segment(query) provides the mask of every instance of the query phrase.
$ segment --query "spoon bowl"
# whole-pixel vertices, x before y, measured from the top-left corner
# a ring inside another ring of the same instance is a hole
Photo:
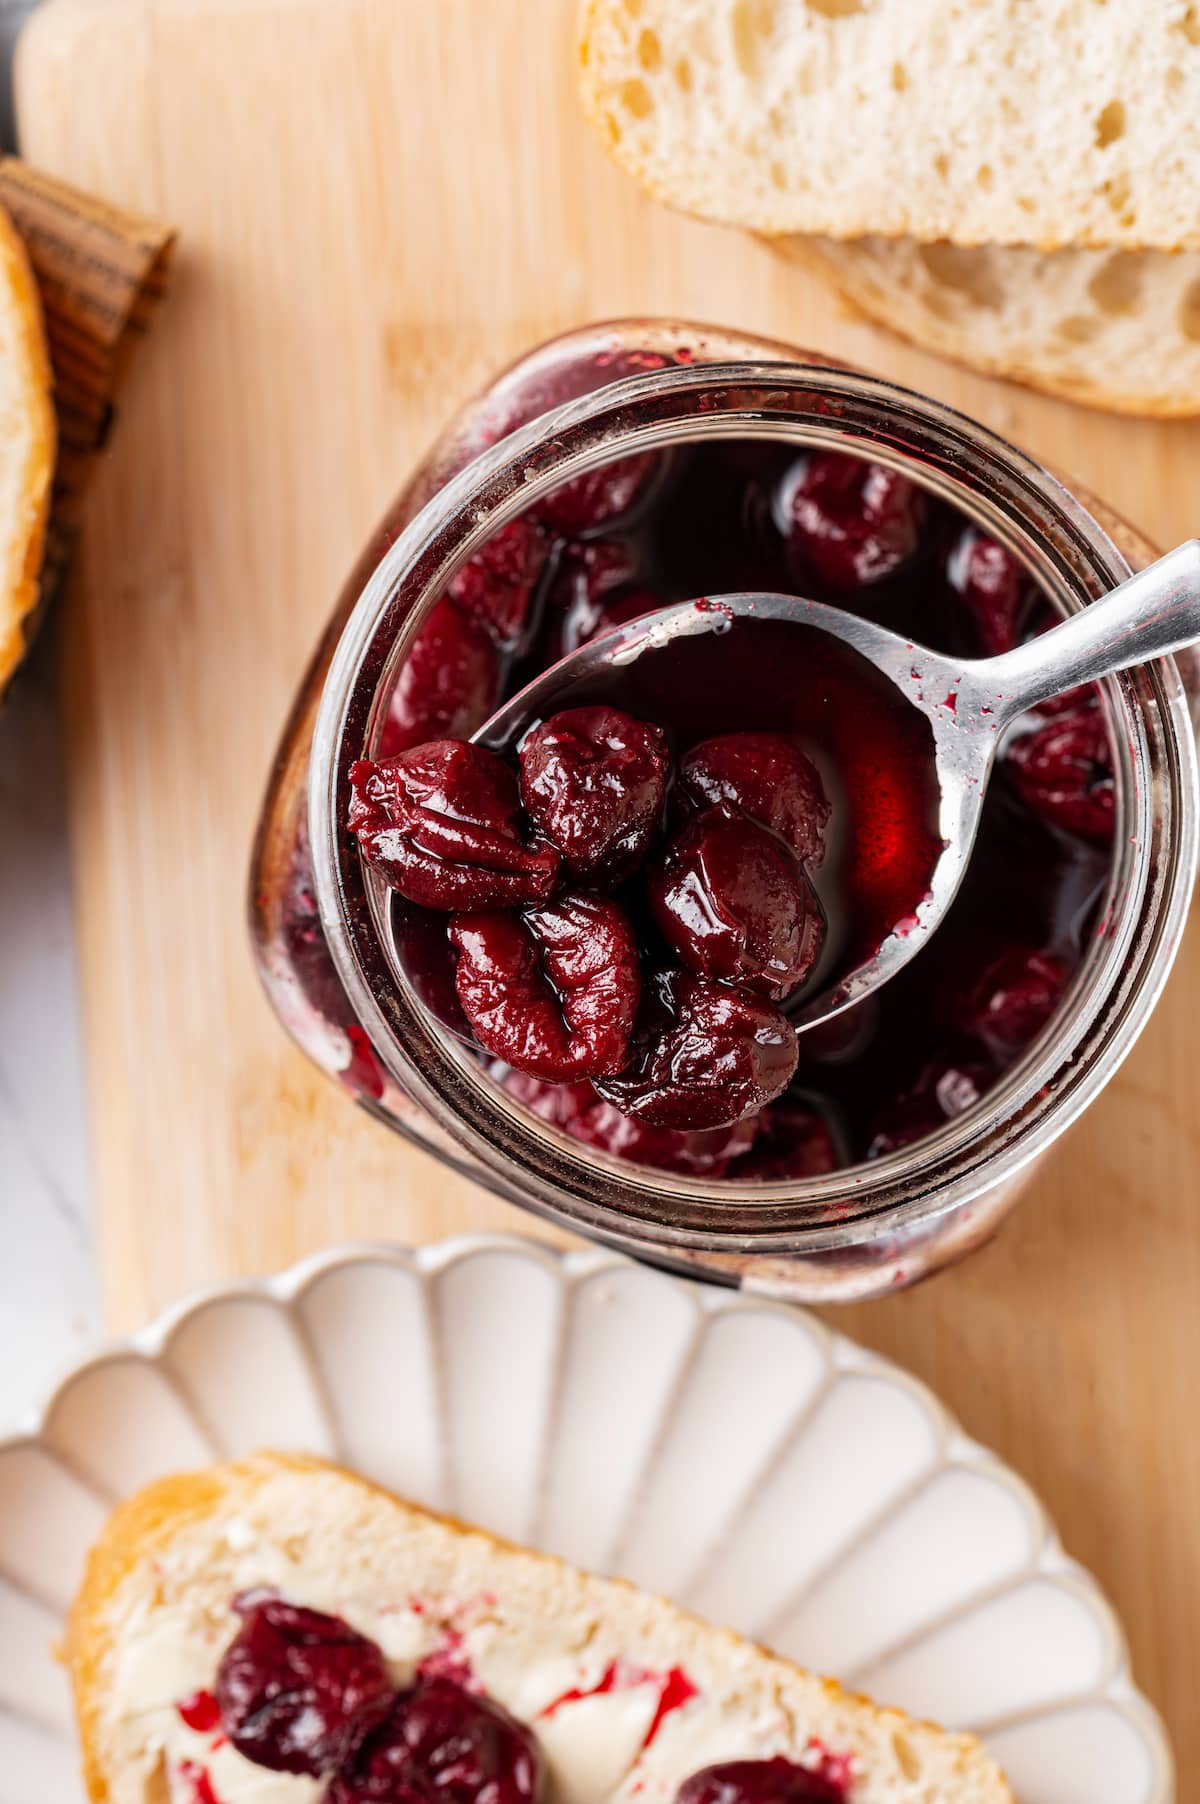
[[[1200,541],[1192,539],[1048,632],[996,658],[967,660],[945,656],[832,606],[781,594],[740,593],[675,604],[608,632],[547,669],[499,709],[473,737],[494,751],[511,753],[536,723],[594,696],[601,685],[620,706],[619,679],[644,659],[661,657],[684,640],[727,633],[735,620],[787,623],[833,636],[875,668],[928,724],[936,787],[936,837],[940,842],[925,890],[907,915],[849,967],[824,976],[815,994],[801,996],[788,1015],[799,1032],[810,1029],[846,1011],[895,976],[924,946],[945,917],[970,862],[996,753],[1005,730],[1020,714],[1057,694],[1200,640]]]
[[[899,971],[915,954],[952,902],[966,869],[1003,719],[990,690],[969,680],[968,667],[832,606],[779,594],[743,593],[679,603],[612,630],[551,667],[505,704],[473,737],[490,750],[510,754],[534,725],[558,712],[594,699],[599,686],[610,689],[615,705],[621,705],[619,677],[644,659],[668,658],[680,641],[724,637],[735,619],[781,623],[826,633],[868,660],[927,721],[931,734],[930,752],[938,783],[934,834],[941,847],[929,875],[927,891],[866,958],[821,984],[820,975],[787,1013],[798,1031],[820,1024],[851,1007]]]

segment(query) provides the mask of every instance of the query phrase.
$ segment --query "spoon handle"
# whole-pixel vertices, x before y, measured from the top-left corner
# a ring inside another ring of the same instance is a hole
[[[1003,697],[1006,713],[1014,714],[1081,684],[1172,652],[1200,639],[1200,540],[1192,538],[1048,632],[977,668],[987,687]]]

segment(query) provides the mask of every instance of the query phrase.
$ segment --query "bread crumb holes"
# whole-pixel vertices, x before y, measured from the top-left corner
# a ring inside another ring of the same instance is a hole
[[[1131,253],[1116,253],[1103,262],[1088,282],[1088,293],[1102,312],[1111,316],[1125,316],[1136,314],[1141,303],[1143,287],[1143,261],[1138,255]]]
[[[1178,311],[1178,323],[1182,335],[1190,341],[1200,343],[1200,280],[1195,280],[1188,285],[1180,299]]]
[[[1060,321],[1057,327],[1057,336],[1067,344],[1084,345],[1091,343],[1098,335],[1102,329],[1103,322],[1094,315],[1076,315],[1066,317]]]
[[[908,1738],[902,1731],[897,1730],[892,1736],[892,1747],[898,1765],[906,1781],[914,1783],[920,1778],[922,1769],[920,1759]]]
[[[1194,45],[1200,45],[1200,17],[1194,4],[1189,4],[1183,16],[1177,23],[1177,27],[1188,42]]]
[[[976,307],[986,309],[998,309],[1003,303],[1003,291],[992,274],[987,260],[973,247],[961,247],[942,240],[918,245],[918,255],[927,274],[934,283],[963,297]]]
[[[1123,103],[1118,99],[1113,99],[1097,115],[1095,127],[1095,140],[1097,147],[1103,149],[1120,139],[1124,135],[1126,127],[1126,110]]]
[[[621,102],[627,113],[635,119],[643,120],[653,111],[653,101],[649,90],[641,80],[634,78],[626,80],[621,86],[620,91]]]

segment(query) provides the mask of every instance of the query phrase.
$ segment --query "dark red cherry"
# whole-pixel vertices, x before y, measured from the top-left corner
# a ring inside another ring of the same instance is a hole
[[[653,452],[643,452],[605,463],[572,479],[553,490],[533,507],[537,517],[551,530],[566,537],[574,537],[609,526],[622,518],[639,502],[659,467],[659,455]]]
[[[668,597],[638,583],[638,564],[632,547],[623,540],[599,540],[568,546],[561,559],[546,603],[548,662],[569,654],[604,632],[668,604]]]
[[[1011,1062],[1037,1037],[1053,1015],[1064,993],[1069,973],[1065,961],[1044,950],[1013,945],[987,967],[966,1000],[961,1017],[961,1027],[978,1039],[999,1062]]]
[[[975,1106],[992,1086],[993,1076],[985,1067],[978,1063],[942,1061],[933,1065],[926,1075],[926,1082],[945,1118],[950,1121]]]
[[[535,521],[523,515],[499,529],[452,579],[447,594],[458,609],[480,624],[496,643],[507,648],[518,642],[526,625],[533,597],[548,557],[549,545],[545,534]]]
[[[1100,701],[1100,690],[1098,684],[1091,682],[1065,691],[1059,695],[1050,697],[1037,704],[1032,712],[1035,717],[1052,718],[1064,714],[1073,713],[1094,706],[1098,708]]]
[[[759,1132],[753,1148],[737,1162],[729,1175],[737,1180],[766,1182],[819,1177],[832,1172],[843,1163],[828,1121],[821,1110],[799,1098],[786,1096],[762,1111],[758,1119]]]
[[[451,737],[468,737],[494,712],[499,698],[500,670],[495,647],[485,630],[447,600],[435,605],[401,668],[381,740],[380,757],[389,758],[427,741]]]
[[[546,845],[527,846],[521,836],[519,798],[515,776],[497,756],[465,740],[444,740],[418,746],[389,761],[357,761],[349,770],[352,793],[347,826],[358,837],[363,856],[401,895],[425,907],[441,910],[520,906],[547,899],[556,884],[559,868],[558,852]]]
[[[868,1159],[881,1158],[934,1134],[942,1127],[947,1119],[932,1096],[926,1092],[902,1097],[884,1105],[877,1113],[866,1153]]]
[[[879,994],[874,993],[840,1013],[804,1030],[803,1052],[806,1063],[835,1067],[847,1065],[865,1053],[879,1034],[882,1016]]]
[[[286,881],[287,891],[283,927],[286,956],[305,1001],[326,1023],[345,1027],[355,1022],[355,1015],[338,978],[320,923],[318,907],[312,884],[312,863],[306,822],[302,811],[295,844],[289,857]]]
[[[255,1764],[277,1771],[317,1776],[341,1767],[394,1704],[395,1690],[379,1647],[338,1618],[293,1605],[264,1593],[248,1593],[234,1601],[243,1625],[219,1662],[215,1687],[222,1729],[238,1752]]]
[[[787,1089],[799,1061],[796,1034],[783,1015],[765,999],[748,990],[711,982],[679,970],[655,974],[646,982],[644,1004],[635,1031],[629,1063],[620,1075],[596,1080],[596,1089],[617,1108],[650,1126],[681,1130],[722,1128],[756,1112]]]
[[[569,1133],[580,1116],[596,1105],[598,1099],[592,1084],[585,1080],[570,1082],[545,1082],[499,1063],[491,1071],[500,1086],[541,1119]]]
[[[455,984],[464,1013],[479,1044],[515,1069],[548,1082],[561,1082],[618,1072],[625,1063],[640,993],[640,971],[634,934],[627,916],[616,902],[594,895],[578,892],[522,914],[491,912],[454,915],[450,923],[450,940],[459,953]]]
[[[734,1761],[708,1767],[694,1774],[683,1783],[676,1795],[676,1804],[845,1804],[846,1788],[829,1774],[778,1756],[770,1759]]]
[[[896,574],[917,552],[927,504],[924,492],[904,476],[883,466],[833,453],[813,453],[804,459],[785,480],[780,502],[791,560],[800,581],[810,569],[832,588],[845,591],[877,585]]]
[[[1052,823],[1101,844],[1110,839],[1114,828],[1116,794],[1111,747],[1104,715],[1098,701],[1089,696],[1073,708],[1049,718],[1045,724],[1015,738],[1006,750],[1006,765],[1019,792],[1030,808]]]
[[[643,619],[671,604],[670,598],[654,590],[640,586],[619,591],[611,595],[590,615],[564,621],[560,655],[564,655],[616,628]]]
[[[642,619],[670,605],[670,597],[646,587],[636,586],[615,591],[596,605],[588,604],[567,610],[559,619],[550,641],[550,662],[567,655],[617,627]]]
[[[557,570],[551,602],[565,610],[581,602],[597,606],[613,594],[632,585],[638,576],[638,558],[632,542],[619,538],[609,538],[565,545]]]
[[[998,655],[1014,648],[1021,641],[1023,623],[1029,609],[1034,588],[1022,567],[1005,547],[970,525],[963,530],[948,553],[945,566],[947,583],[973,617],[981,651],[987,655]]]
[[[522,373],[519,377],[503,382],[493,400],[489,429],[464,448],[472,456],[483,443],[494,443],[551,409],[625,377],[663,368],[674,359],[657,352],[614,349],[585,357],[571,356]],[[639,502],[664,461],[660,453],[646,452],[607,462],[555,488],[530,510],[554,533],[572,539],[617,521]]]
[[[710,738],[693,747],[681,761],[678,786],[681,796],[698,808],[726,804],[765,826],[784,840],[803,862],[816,866],[824,856],[825,836],[831,810],[816,768],[791,737],[768,733],[733,733]]]
[[[327,1804],[534,1804],[541,1787],[541,1759],[533,1733],[494,1701],[471,1693],[450,1679],[436,1678],[419,1682],[397,1699],[391,1714],[334,1779],[326,1795]]]
[[[520,792],[525,811],[538,833],[557,848],[570,875],[577,880],[611,882],[626,876],[643,858],[663,809],[669,772],[669,757],[663,731],[606,705],[561,711],[528,734],[520,750]]]
[[[867,1150],[867,1159],[879,1158],[939,1131],[946,1123],[975,1106],[994,1083],[994,1075],[982,1065],[965,1062],[940,1061],[927,1068],[915,1087],[879,1111]]]
[[[720,1179],[726,1175],[732,1163],[753,1144],[757,1129],[757,1118],[743,1119],[721,1128],[686,1131],[658,1128],[628,1115],[597,1096],[595,1105],[567,1129],[575,1138],[612,1157],[635,1164],[697,1178]]]
[[[591,1084],[545,1084],[510,1069],[502,1079],[505,1088],[543,1119],[552,1123],[577,1140],[611,1156],[633,1163],[694,1177],[720,1178],[755,1142],[759,1118],[742,1120],[722,1129],[686,1132],[655,1128],[634,1119],[600,1098]]]
[[[675,836],[647,875],[646,887],[655,922],[681,961],[699,975],[749,987],[777,1001],[793,993],[813,969],[824,939],[825,921],[815,891],[790,848],[767,829],[727,808],[715,807],[696,816]]]

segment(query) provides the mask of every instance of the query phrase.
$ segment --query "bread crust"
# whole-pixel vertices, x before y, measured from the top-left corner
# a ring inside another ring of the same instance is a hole
[[[14,491],[2,501],[9,515],[0,525],[0,555],[3,559],[3,588],[0,594],[0,696],[24,655],[27,624],[37,604],[56,453],[56,419],[52,397],[53,381],[39,293],[23,242],[7,213],[0,207],[0,308],[8,313],[5,335],[11,338],[11,361],[5,377],[12,390],[7,399],[11,416],[19,425],[22,439]]]
[[[815,1682],[801,1668],[619,1580],[588,1580],[555,1556],[534,1554],[457,1520],[409,1505],[382,1487],[318,1458],[274,1452],[153,1483],[116,1508],[88,1559],[84,1577],[69,1616],[61,1653],[72,1680],[83,1755],[84,1776],[91,1804],[107,1804],[111,1794],[103,1743],[106,1674],[112,1669],[118,1598],[127,1584],[138,1584],[182,1533],[247,1510],[258,1493],[286,1474],[303,1478],[335,1478],[399,1514],[403,1528],[419,1532],[430,1527],[481,1545],[499,1560],[515,1555],[527,1575],[531,1561],[551,1598],[585,1585],[600,1587],[612,1608],[621,1609],[620,1599],[706,1653],[765,1662],[778,1681]],[[996,1804],[1012,1804],[1011,1796],[998,1770],[972,1735],[949,1735],[842,1689],[833,1679],[815,1681],[830,1707],[866,1713],[874,1730],[888,1737],[933,1738],[971,1799]]]

